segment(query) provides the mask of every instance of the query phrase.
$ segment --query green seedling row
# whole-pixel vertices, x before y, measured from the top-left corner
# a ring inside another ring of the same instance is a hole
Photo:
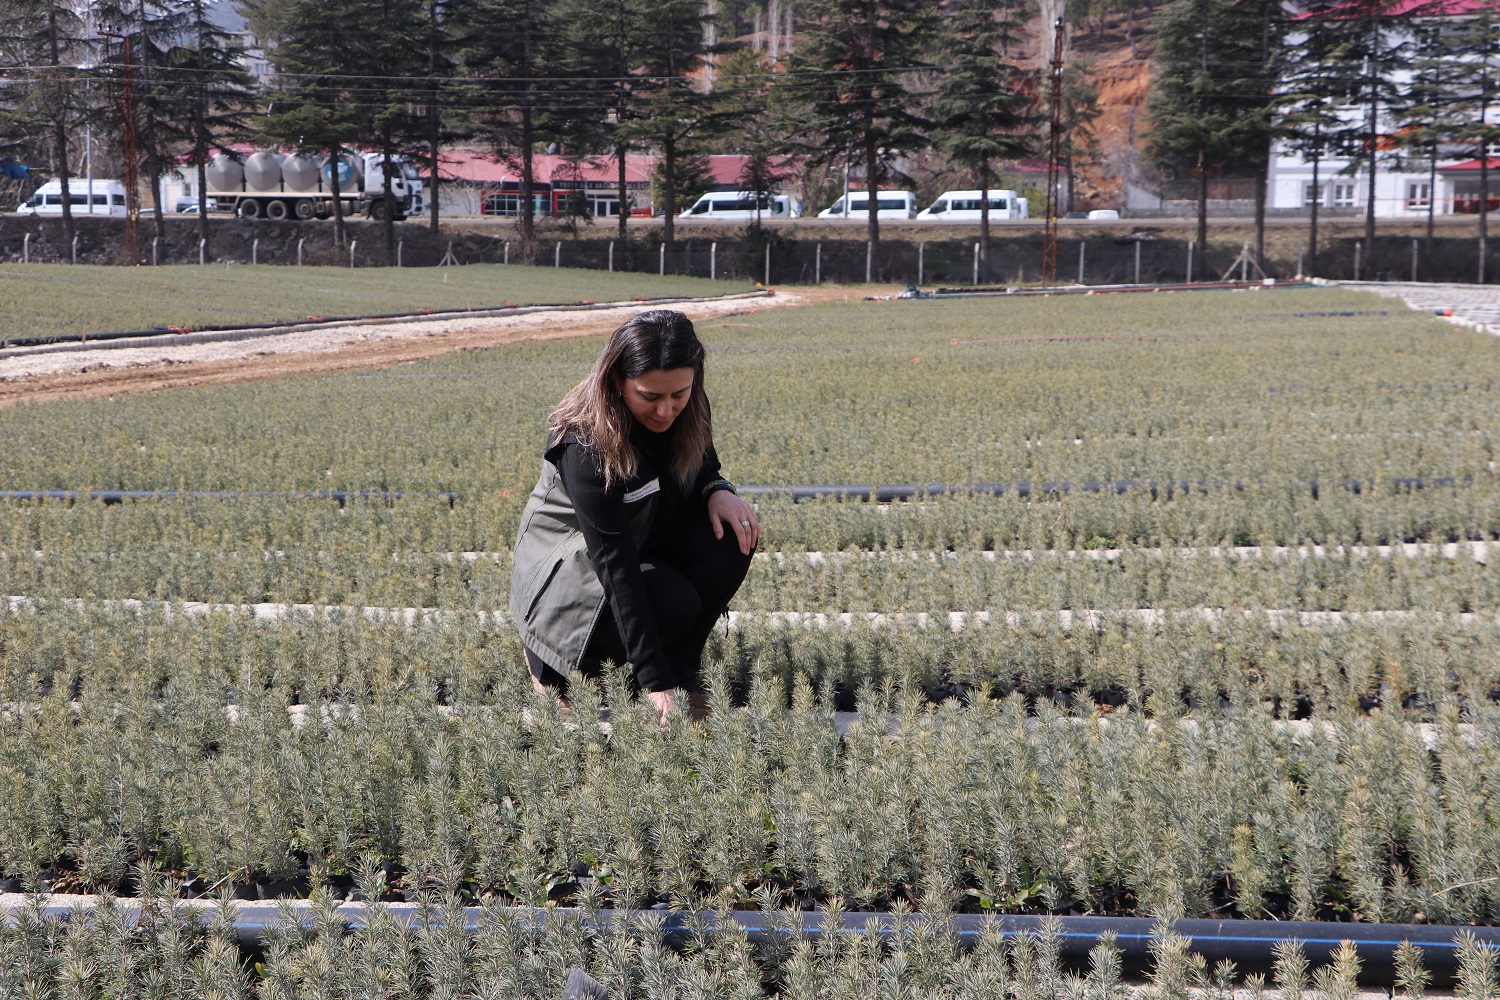
[[[678,717],[665,731],[612,674],[605,687],[579,685],[571,718],[529,692],[512,638],[460,620],[410,626],[355,617],[256,624],[239,616],[133,615],[96,608],[81,620],[23,614],[4,619],[6,702],[0,733],[0,869],[22,878],[69,875],[74,885],[112,891],[144,860],[195,880],[286,880],[309,865],[346,872],[364,857],[387,859],[406,871],[455,870],[476,887],[524,904],[575,903],[580,879],[593,878],[617,907],[775,887],[805,901],[885,908],[933,890],[977,910],[1209,915],[1490,923],[1500,910],[1500,823],[1490,806],[1500,781],[1500,706],[1445,691],[1430,712],[1437,729],[1424,735],[1401,710],[1365,709],[1348,697],[1321,708],[1318,727],[1291,727],[1249,670],[1230,697],[1188,706],[1164,690],[1101,716],[1092,702],[1064,711],[1049,697],[983,698],[937,705],[893,676],[863,684],[849,699],[862,721],[841,738],[833,715],[840,651],[846,658],[953,652],[919,634],[858,633],[834,642],[784,634],[757,649],[716,643],[708,669],[715,710],[702,725]],[[1241,666],[1235,635],[1165,633],[1186,667],[1223,677]],[[1407,636],[1385,636],[1408,651],[1413,678],[1462,663]],[[1050,666],[1076,637],[1047,650],[1037,638],[1011,633]],[[1127,657],[1135,635],[1103,636],[1097,652]],[[1338,663],[1323,661],[1326,681],[1338,684]],[[737,679],[731,656],[754,656]],[[30,632],[34,657],[19,655]]]
[[[310,316],[341,317],[492,308],[515,304],[629,300],[635,297],[718,295],[744,288],[700,279],[589,271],[480,265],[433,269],[261,268],[218,266],[174,266],[151,268],[10,263],[0,269],[0,342],[51,336],[140,331],[171,327],[228,327],[307,320]]]

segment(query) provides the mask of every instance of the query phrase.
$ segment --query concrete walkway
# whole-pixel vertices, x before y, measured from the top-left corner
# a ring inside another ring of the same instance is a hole
[[[1486,285],[1447,283],[1341,281],[1332,284],[1342,287],[1372,292],[1383,296],[1401,299],[1412,309],[1440,316],[1456,325],[1471,327],[1480,332],[1500,336],[1500,285]],[[1451,310],[1451,315],[1444,317],[1443,310]]]

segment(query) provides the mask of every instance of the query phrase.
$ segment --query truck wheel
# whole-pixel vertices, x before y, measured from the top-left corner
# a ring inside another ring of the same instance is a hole
[[[369,212],[369,217],[376,221],[384,221],[387,216],[387,207],[384,201],[372,202]]]
[[[314,211],[315,217],[321,220],[325,220],[331,217],[333,213],[331,203],[327,202],[318,202],[315,206]]]
[[[238,206],[237,213],[240,217],[248,219],[258,218],[261,213],[261,206],[259,202],[254,199],[245,199],[240,201]]]
[[[294,213],[297,219],[305,221],[313,218],[315,214],[315,205],[310,199],[298,199],[294,205]]]
[[[277,200],[272,200],[266,206],[266,217],[271,220],[276,221],[281,221],[286,219],[288,215],[287,205],[285,201]]]

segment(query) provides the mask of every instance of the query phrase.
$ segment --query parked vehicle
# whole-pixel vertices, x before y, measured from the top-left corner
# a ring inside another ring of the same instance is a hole
[[[31,198],[17,206],[17,214],[43,216],[61,216],[64,200],[69,201],[73,216],[86,215],[127,216],[127,204],[125,187],[120,181],[74,177],[69,180],[68,191],[65,196],[60,180],[48,181],[38,188]]]
[[[1087,212],[1087,219],[1096,221],[1115,220],[1120,219],[1120,214],[1118,210],[1110,209],[1098,209]]]
[[[724,191],[704,193],[687,211],[679,214],[678,218],[691,219],[752,220],[758,217],[762,219],[795,218],[800,216],[800,208],[789,195],[759,195],[746,191]]]
[[[333,214],[332,165],[327,157],[302,153],[290,155],[264,149],[245,156],[222,152],[215,155],[206,168],[207,194],[225,208],[244,218],[264,217],[270,220],[328,218]],[[383,154],[348,152],[338,159],[339,199],[346,215],[361,213],[376,219],[383,218],[386,208]],[[393,157],[394,174],[391,188],[397,220],[422,212],[423,184],[415,167],[405,157]]]
[[[956,190],[944,192],[927,208],[917,214],[916,219],[930,219],[953,222],[980,221],[982,213],[981,197],[988,196],[990,220],[1029,219],[1029,207],[1028,200],[1019,196],[1015,190],[991,189],[982,194],[979,190]]]
[[[877,191],[877,218],[883,220],[906,220],[916,217],[918,208],[916,197],[912,192],[901,190]],[[869,192],[850,191],[818,214],[817,218],[846,218],[867,219],[869,212]]]
[[[174,206],[177,213],[197,213],[199,209],[199,198],[190,196],[177,198]],[[205,210],[209,212],[215,212],[219,210],[217,199],[210,197],[205,200]]]

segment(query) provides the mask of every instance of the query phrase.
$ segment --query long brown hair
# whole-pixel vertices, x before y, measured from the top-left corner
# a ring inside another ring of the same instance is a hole
[[[688,403],[674,421],[672,474],[685,483],[697,473],[712,442],[711,416],[704,388],[704,349],[690,320],[681,312],[662,309],[638,313],[615,330],[587,376],[568,392],[549,417],[549,428],[555,433],[572,433],[584,446],[597,450],[602,463],[606,486],[635,475],[639,455],[629,439],[634,419],[623,401],[624,381],[658,370],[694,369],[694,379]]]

